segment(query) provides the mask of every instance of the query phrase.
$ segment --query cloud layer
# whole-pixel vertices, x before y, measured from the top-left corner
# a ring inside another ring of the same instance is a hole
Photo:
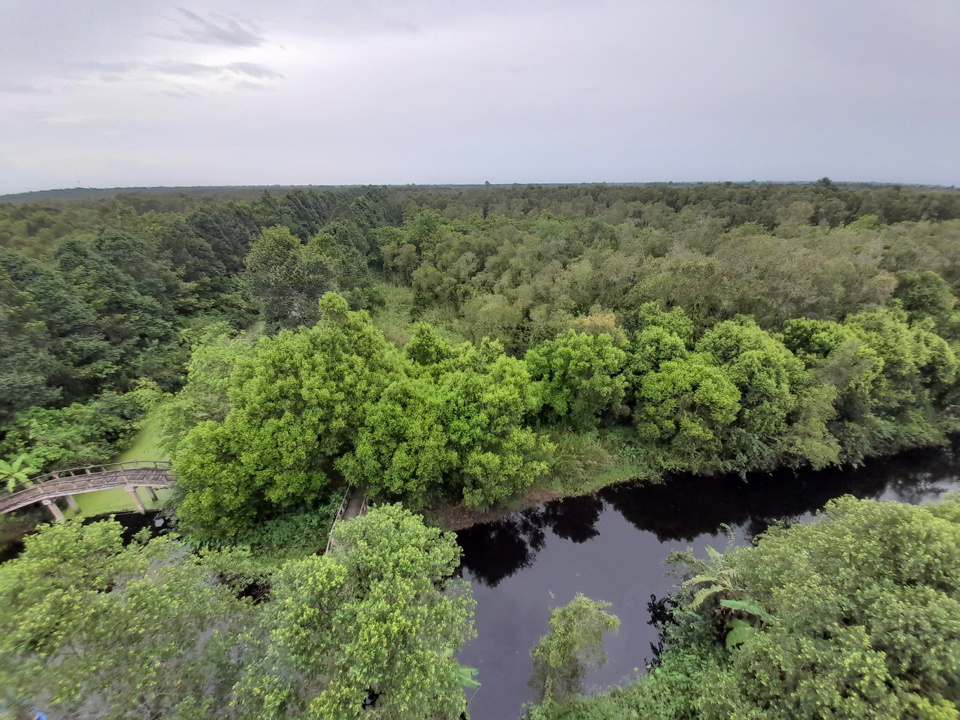
[[[960,6],[953,0],[879,1],[866,5],[854,0],[739,1],[517,0],[510,2],[333,0],[277,3],[206,1],[178,7],[142,0],[78,3],[62,0],[7,0],[0,61],[0,193],[73,186],[260,184],[563,182],[676,180],[835,179],[960,184],[960,82]]]

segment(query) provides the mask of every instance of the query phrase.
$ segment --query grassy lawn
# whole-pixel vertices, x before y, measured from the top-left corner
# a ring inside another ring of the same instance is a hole
[[[85,516],[93,516],[119,512],[136,511],[136,506],[130,496],[123,488],[105,490],[75,495],[81,514]],[[115,462],[128,462],[136,460],[168,460],[167,455],[158,447],[159,429],[156,418],[148,415],[128,449],[111,460]],[[172,492],[168,489],[157,489],[158,502],[151,500],[147,489],[139,489],[138,493],[146,508],[153,509],[160,508]],[[73,514],[66,511],[65,502],[60,503],[68,516]]]
[[[125,451],[111,460],[115,462],[127,462],[137,460],[165,460],[169,459],[159,446],[159,429],[157,418],[153,415],[148,415],[142,424],[141,428],[134,438],[132,445]]]

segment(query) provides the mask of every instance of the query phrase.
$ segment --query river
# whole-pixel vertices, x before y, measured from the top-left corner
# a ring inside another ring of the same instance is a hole
[[[608,664],[586,680],[590,692],[635,679],[652,655],[651,645],[659,640],[657,629],[650,624],[652,599],[663,599],[675,585],[663,562],[671,551],[692,548],[702,557],[707,544],[722,550],[727,542],[726,524],[737,544],[747,543],[774,522],[808,522],[828,500],[847,494],[862,498],[915,503],[935,501],[948,491],[960,489],[960,443],[949,448],[917,451],[871,461],[862,468],[770,474],[711,478],[681,475],[662,485],[625,485],[607,489],[594,496],[553,502],[457,533],[463,551],[462,576],[473,584],[478,638],[461,650],[460,663],[479,669],[480,689],[467,691],[471,720],[506,720],[519,717],[523,704],[534,700],[527,683],[532,670],[530,651],[547,629],[550,609],[566,604],[579,592],[597,600],[609,601],[622,623],[618,634],[607,639]]]

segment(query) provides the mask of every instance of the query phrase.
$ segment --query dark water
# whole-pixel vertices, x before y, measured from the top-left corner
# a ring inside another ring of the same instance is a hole
[[[918,503],[938,500],[946,491],[960,489],[960,447],[910,452],[890,459],[873,461],[861,469],[749,476],[745,482],[738,477],[678,477],[661,486],[618,486],[591,497],[552,502],[458,534],[464,552],[462,574],[473,583],[478,638],[462,650],[459,662],[479,669],[480,689],[467,691],[472,720],[507,720],[520,717],[522,705],[534,699],[527,684],[532,668],[529,652],[548,628],[549,611],[570,601],[578,593],[609,602],[621,621],[620,633],[607,639],[608,663],[587,681],[588,690],[602,689],[637,676],[652,655],[651,644],[658,642],[658,632],[650,623],[650,599],[666,597],[674,583],[662,562],[671,551],[692,548],[702,557],[706,544],[723,550],[728,539],[723,524],[730,526],[736,542],[743,544],[775,522],[805,522],[830,499],[849,493],[857,497]]]
[[[159,511],[149,511],[143,514],[133,512],[115,513],[114,518],[123,528],[122,535],[124,544],[131,542],[136,534],[144,529],[148,529],[151,536],[156,536],[167,530],[167,521]],[[11,539],[4,543],[0,544],[0,563],[15,558],[24,551],[24,536]],[[84,524],[105,520],[109,516],[96,516],[83,519]],[[43,523],[50,522],[44,516]]]

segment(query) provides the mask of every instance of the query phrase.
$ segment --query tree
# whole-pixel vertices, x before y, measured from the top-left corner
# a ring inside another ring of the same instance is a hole
[[[305,245],[285,227],[279,226],[264,230],[252,244],[245,261],[246,267],[245,275],[250,285],[251,291],[270,328],[295,328],[300,325],[310,325],[317,320],[317,302],[324,293],[340,289],[337,282],[339,266],[335,259],[326,253],[322,243],[309,243]]]
[[[933,319],[937,333],[943,337],[953,340],[960,339],[960,316],[956,311],[956,300],[948,283],[936,272],[929,271],[922,273],[905,273],[898,277],[897,288],[894,295],[902,304],[912,322],[928,318]]]
[[[601,415],[605,412],[618,410],[624,400],[627,382],[621,373],[627,361],[627,355],[609,335],[588,335],[571,330],[557,339],[539,344],[526,353],[525,360],[532,378],[539,383],[543,402],[550,409],[548,420],[555,422],[567,422],[577,429],[582,431],[595,427]]]
[[[452,497],[471,507],[482,508],[518,495],[547,470],[548,464],[540,457],[550,446],[524,423],[540,406],[539,396],[522,361],[505,356],[501,345],[488,342],[476,348],[468,344],[454,345],[439,339],[430,327],[420,323],[406,349],[408,360],[403,373],[366,407],[364,423],[356,435],[355,448],[336,464],[350,482],[367,486],[372,492],[401,498],[417,507],[438,497]]]
[[[716,468],[722,448],[723,431],[734,422],[740,409],[741,393],[724,369],[715,365],[711,357],[698,353],[692,353],[686,357],[662,363],[659,370],[644,375],[638,388],[634,419],[641,438],[661,448],[665,465],[686,469]]]
[[[277,513],[308,509],[313,503],[322,503],[329,489],[341,482],[334,461],[351,449],[362,424],[366,405],[376,400],[398,371],[400,357],[364,312],[350,312],[344,298],[330,292],[320,301],[320,320],[314,327],[282,332],[276,336],[262,339],[250,354],[237,358],[229,377],[229,409],[222,421],[206,420],[193,427],[178,446],[173,465],[182,499],[176,510],[181,523],[191,534],[208,539],[234,539]]]
[[[175,457],[178,445],[194,426],[205,420],[223,422],[230,408],[229,397],[231,371],[240,357],[254,354],[254,344],[246,334],[237,335],[227,323],[220,322],[207,325],[193,348],[190,359],[186,366],[186,384],[176,393],[162,393],[155,383],[143,382],[136,392],[142,404],[155,413],[160,431],[160,442],[169,457]]]
[[[39,469],[31,466],[29,457],[22,454],[10,461],[0,459],[0,482],[5,488],[8,493],[14,492],[18,486],[26,486],[31,476],[39,472]]]
[[[472,623],[473,605],[466,582],[452,579],[461,555],[453,535],[423,525],[421,518],[394,504],[371,509],[368,515],[337,524],[334,531],[332,553],[289,563],[276,576],[270,608],[269,637],[262,660],[254,664],[238,690],[238,703],[251,718],[301,717],[322,720],[360,720],[369,716],[364,706],[372,703],[375,715],[393,720],[456,719],[467,709],[455,652],[474,635]]]
[[[106,341],[99,332],[97,312],[73,292],[60,272],[0,247],[0,300],[3,310],[3,343],[0,347],[1,367],[8,372],[7,382],[0,389],[4,393],[0,407],[14,411],[26,408],[26,400],[46,404],[55,399],[67,402],[86,398],[100,390],[119,370],[120,352]],[[22,397],[16,394],[26,381],[38,384]]]
[[[840,442],[843,460],[857,462],[867,455],[890,452],[901,448],[943,442],[945,434],[955,428],[957,400],[955,382],[960,365],[951,346],[933,331],[933,320],[928,318],[911,325],[905,312],[897,307],[848,315],[843,323],[798,319],[787,323],[784,335],[789,347],[825,381],[838,387],[837,416],[830,429]]]
[[[166,537],[123,546],[122,526],[113,520],[84,525],[75,520],[41,527],[39,532],[26,537],[24,553],[0,566],[0,601],[4,608],[0,624],[0,681],[22,699],[55,710],[58,716],[123,720],[134,717],[200,720],[225,709],[245,654],[239,632],[250,611],[247,603],[237,600],[232,588],[215,583],[210,572],[178,543]]]
[[[809,462],[817,469],[838,461],[839,445],[828,431],[826,422],[835,414],[831,404],[836,392],[832,388],[819,386],[800,360],[784,346],[782,342],[759,327],[752,319],[742,317],[714,325],[696,344],[697,351],[708,354],[720,363],[740,393],[740,409],[734,423],[724,432],[723,456],[732,469],[740,470],[764,468],[771,469],[784,461]]]
[[[532,652],[534,671],[530,684],[538,692],[538,701],[562,703],[581,690],[584,677],[589,671],[603,666],[607,660],[603,647],[604,633],[615,632],[619,629],[620,619],[605,611],[611,606],[608,602],[596,601],[578,593],[575,598],[564,607],[553,610],[550,617],[550,631],[542,637]]]
[[[776,621],[751,634],[718,670],[703,681],[716,691],[703,694],[702,705],[706,717],[750,716],[762,711],[764,717],[776,719],[830,715],[849,718],[954,717],[960,693],[956,680],[960,643],[960,555],[955,551],[960,538],[960,502],[955,498],[933,507],[856,500],[848,497],[829,503],[824,519],[814,524],[771,529],[760,538],[757,547],[735,551],[731,562],[751,596],[775,616]]]
[[[687,580],[677,594],[658,663],[636,682],[605,695],[575,699],[565,704],[543,703],[530,714],[537,720],[573,720],[577,718],[648,718],[652,720],[804,720],[827,717],[846,720],[901,719],[954,720],[960,700],[957,672],[960,660],[960,496],[952,495],[939,504],[918,506],[845,497],[830,502],[817,522],[773,527],[756,538],[756,544],[722,553],[711,552],[707,562],[683,553],[670,559],[683,564]]]
[[[130,395],[119,395],[115,393],[106,393],[86,403],[74,403],[63,408],[51,409],[34,407],[19,413],[7,427],[5,435],[0,443],[0,455],[28,455],[31,461],[45,471],[70,468],[107,461],[119,452],[136,431],[137,424],[143,413]]]

